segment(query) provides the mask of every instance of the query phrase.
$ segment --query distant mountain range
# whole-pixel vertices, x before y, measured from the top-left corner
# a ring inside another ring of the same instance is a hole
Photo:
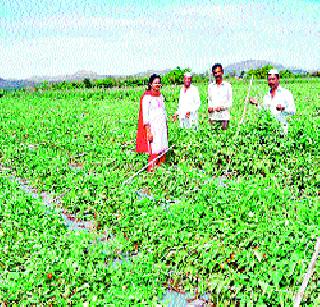
[[[106,77],[104,76],[99,76],[96,72],[90,71],[81,70],[81,71],[76,72],[73,74],[66,75],[48,76],[34,76],[29,79],[30,80],[32,80],[36,82],[42,82],[46,80],[46,81],[51,82],[55,82],[59,81],[68,80],[73,81],[82,80],[86,78],[91,79],[100,79],[100,77]]]
[[[82,80],[86,78],[93,80],[108,78],[122,78],[127,76],[125,75],[99,75],[95,72],[82,70],[70,75],[46,76],[34,76],[30,78],[22,80],[10,80],[0,79],[0,88],[5,89],[13,89],[27,87],[32,87],[36,84],[42,83],[43,81],[47,81],[50,83],[61,82],[65,80],[70,81],[75,81]],[[235,72],[238,76],[242,71],[247,71],[251,69],[257,69],[269,64],[275,68],[279,70],[283,70],[288,69],[295,73],[301,73],[299,74],[308,73],[305,70],[293,67],[286,67],[282,65],[277,63],[273,63],[269,61],[253,60],[248,60],[231,64],[224,67],[225,73]],[[138,77],[149,76],[153,73],[157,73],[163,75],[172,69],[167,69],[165,70],[160,70],[156,71],[150,70],[142,72],[137,73],[132,75]]]
[[[22,80],[5,80],[0,78],[0,88],[7,89],[12,89],[26,87],[34,86],[36,84],[43,83],[41,82],[47,81],[50,83],[61,82],[65,80],[71,81],[75,81],[82,80],[86,78],[93,80],[106,78],[109,77],[114,77],[116,76],[99,75],[95,72],[82,70],[72,74],[68,75],[46,76],[47,75],[41,76],[33,76],[30,78]]]
[[[149,77],[153,74],[158,74],[162,76],[166,74],[167,73],[173,69],[166,69],[164,70],[149,70],[142,72],[140,72],[133,75],[139,77],[143,77],[147,76]]]
[[[225,73],[236,72],[236,74],[240,74],[242,70],[243,71],[247,71],[253,69],[257,69],[267,65],[270,65],[279,70],[284,70],[287,68],[282,65],[277,63],[269,62],[271,61],[253,60],[246,60],[248,61],[243,61],[231,64],[225,67]]]
[[[279,71],[288,69],[289,70],[296,74],[302,74],[307,73],[307,71],[299,68],[293,67],[286,67],[281,64],[268,61],[258,60],[246,60],[248,61],[243,61],[235,63],[229,65],[224,68],[225,72],[226,73],[230,73],[235,72],[237,76],[238,75],[242,72],[240,71],[245,71],[245,72],[252,69],[254,70],[262,67],[267,65],[271,65],[272,66]]]
[[[18,88],[29,87],[34,86],[35,82],[30,80],[9,80],[1,79],[0,77],[0,89],[14,89]]]

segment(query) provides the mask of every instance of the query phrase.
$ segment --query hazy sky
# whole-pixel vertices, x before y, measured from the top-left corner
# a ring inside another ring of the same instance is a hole
[[[0,0],[0,78],[26,78],[36,75],[47,75],[70,74],[80,70],[90,70],[102,74],[129,74],[147,70],[173,68],[177,66],[190,67],[196,72],[204,71],[214,62],[220,61],[224,66],[234,62],[250,59],[267,60],[285,65],[308,69],[320,68],[320,0],[312,1],[295,0],[269,1],[134,1],[55,0]]]

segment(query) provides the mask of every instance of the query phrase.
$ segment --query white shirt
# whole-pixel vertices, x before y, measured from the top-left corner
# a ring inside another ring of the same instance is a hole
[[[197,112],[200,106],[200,99],[199,92],[197,87],[191,84],[189,88],[185,89],[184,85],[180,90],[179,103],[177,114],[178,114],[180,119],[185,118],[187,112],[193,113]]]
[[[271,91],[270,91],[264,96],[263,101],[263,105],[262,105],[265,110],[270,110],[271,114],[278,118],[279,116],[294,115],[296,111],[296,109],[293,96],[289,90],[283,88],[279,85],[276,90],[275,95],[272,99],[271,95]],[[277,103],[278,104],[280,104],[285,107],[285,111],[280,111],[276,110]]]
[[[208,85],[208,107],[216,108],[217,107],[221,107],[226,108],[226,110],[219,112],[215,112],[209,113],[209,118],[212,120],[217,120],[215,121],[224,120],[230,120],[230,109],[232,105],[232,91],[231,84],[227,82],[223,81],[221,85],[214,84],[212,83]]]
[[[142,100],[143,120],[143,125],[149,125],[151,132],[153,136],[153,140],[149,149],[149,153],[157,154],[161,153],[168,148],[167,127],[167,121],[166,110],[164,100],[162,94],[158,97],[151,96],[150,94],[145,94]]]
[[[291,115],[295,115],[296,109],[293,96],[289,90],[283,88],[279,85],[276,90],[274,98],[272,98],[271,94],[271,90],[264,96],[263,103],[262,107],[266,110],[270,110],[271,114],[279,121],[281,126],[281,130],[283,134],[287,135],[289,126],[285,116]],[[276,110],[277,103],[285,107],[285,111],[280,111]]]

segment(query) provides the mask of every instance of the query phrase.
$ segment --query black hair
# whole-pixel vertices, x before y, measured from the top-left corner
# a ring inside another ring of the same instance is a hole
[[[155,79],[159,78],[161,82],[161,76],[157,74],[152,74],[149,79],[148,84],[148,90],[151,90],[151,85],[154,80]]]
[[[223,68],[221,63],[215,63],[212,67],[212,72],[214,72],[219,66],[220,68],[223,72]]]

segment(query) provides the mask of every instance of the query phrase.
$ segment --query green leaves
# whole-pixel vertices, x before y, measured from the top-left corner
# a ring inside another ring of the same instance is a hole
[[[32,95],[20,92],[1,98],[0,125],[1,164],[9,168],[4,172],[29,180],[39,194],[44,190],[62,198],[59,206],[83,220],[95,220],[99,226],[96,233],[76,233],[66,228],[58,214],[50,214],[40,201],[32,199],[1,178],[0,209],[0,243],[2,255],[0,262],[0,278],[7,283],[0,283],[0,299],[6,301],[15,300],[21,304],[56,304],[61,305],[94,302],[98,304],[156,305],[161,299],[161,295],[167,290],[169,277],[171,286],[178,290],[208,292],[212,300],[233,303],[236,296],[243,303],[277,305],[292,302],[283,293],[294,293],[301,282],[312,253],[314,238],[319,235],[320,218],[317,197],[317,138],[315,126],[320,119],[308,120],[320,103],[316,99],[320,84],[293,84],[291,89],[296,97],[298,113],[290,123],[290,133],[286,139],[279,139],[279,124],[268,114],[249,107],[245,123],[236,134],[247,86],[243,81],[233,81],[234,101],[229,131],[223,132],[207,124],[206,84],[198,84],[202,100],[199,131],[183,131],[176,123],[168,122],[170,143],[177,146],[167,154],[167,161],[153,174],[142,173],[126,186],[120,184],[147,163],[147,156],[134,154],[139,99],[143,90],[73,91],[68,92],[46,91]],[[167,110],[169,117],[176,110],[179,88],[164,87],[163,91],[167,98]],[[141,199],[135,192],[142,190],[148,191],[149,198]],[[315,300],[315,291],[306,293],[309,300]],[[256,89],[262,94],[267,88],[257,84]],[[310,283],[310,289],[317,289],[317,280]],[[54,276],[48,281],[49,272]]]

